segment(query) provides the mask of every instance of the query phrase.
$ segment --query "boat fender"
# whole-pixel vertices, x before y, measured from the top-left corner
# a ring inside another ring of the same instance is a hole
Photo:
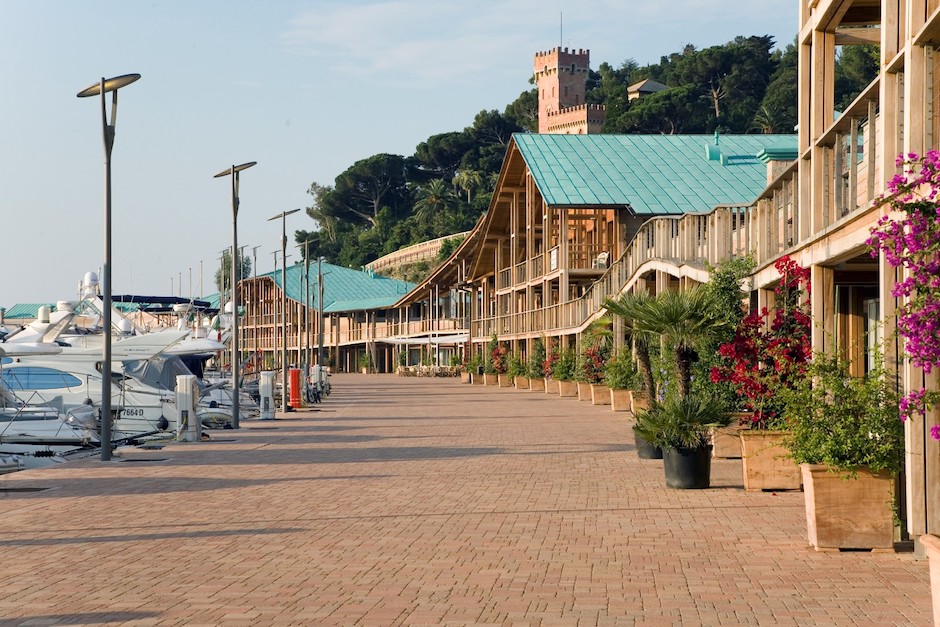
[[[157,427],[160,431],[164,431],[168,429],[169,425],[169,421],[162,415],[161,415],[157,422]]]

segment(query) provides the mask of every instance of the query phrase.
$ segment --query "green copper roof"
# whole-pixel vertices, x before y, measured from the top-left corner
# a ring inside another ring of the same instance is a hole
[[[389,308],[414,287],[413,283],[393,279],[370,272],[360,271],[325,263],[322,265],[324,292],[324,311],[328,313]],[[301,262],[287,267],[287,297],[301,303],[305,302],[305,277],[304,266]],[[318,271],[316,263],[310,263],[309,270],[310,301],[311,307],[317,308],[317,281]],[[277,285],[281,287],[281,270],[263,275],[272,277]]]
[[[767,185],[767,169],[756,155],[768,147],[793,139],[793,135],[720,135],[716,146],[714,135],[604,135],[514,134],[514,139],[545,201],[551,206],[628,206],[638,215],[665,215],[707,211],[721,204],[743,204],[753,201]]]
[[[56,303],[25,303],[21,304],[17,304],[5,310],[4,319],[14,320],[17,319],[37,319],[39,307],[44,306],[48,307],[51,311],[55,311],[56,307]]]

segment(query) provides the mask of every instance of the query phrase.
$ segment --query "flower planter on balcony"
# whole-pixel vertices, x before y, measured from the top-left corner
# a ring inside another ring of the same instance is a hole
[[[558,384],[558,393],[561,398],[578,398],[578,386],[577,382],[564,380],[561,380],[557,382]]]
[[[577,396],[579,401],[591,402],[592,399],[591,384],[584,382],[576,382],[578,392]]]
[[[506,374],[498,374],[498,387],[512,387],[513,383],[513,377]]]
[[[544,390],[546,394],[550,394],[559,395],[559,381],[554,379],[548,378],[544,378]]]
[[[516,376],[518,377],[514,377],[514,384],[516,389],[519,390],[526,389],[524,390],[529,390],[529,382],[528,378],[520,376]]]
[[[600,384],[592,384],[591,389],[592,397],[591,401],[593,405],[611,405],[610,390],[606,385]]]
[[[893,511],[894,499],[894,478],[886,471],[875,474],[863,468],[857,469],[857,478],[844,479],[841,473],[829,471],[827,465],[801,464],[809,544],[818,550],[835,549],[893,549],[894,525]]]
[[[483,374],[484,381],[484,385],[489,386],[498,386],[498,374]]]
[[[743,464],[744,487],[746,491],[775,490],[798,490],[801,485],[801,476],[800,467],[788,456],[788,452],[783,443],[787,432],[755,429],[740,429],[739,434]]]
[[[528,381],[528,390],[535,392],[545,392],[545,380],[541,378],[533,379],[529,378]]]
[[[622,412],[632,411],[632,391],[625,389],[610,389],[610,404],[613,411]]]

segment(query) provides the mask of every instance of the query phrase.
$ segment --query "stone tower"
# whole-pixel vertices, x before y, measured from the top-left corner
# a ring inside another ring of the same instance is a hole
[[[534,62],[534,73],[538,91],[539,111],[539,133],[583,134],[588,133],[600,133],[604,123],[605,111],[603,105],[589,105],[585,103],[585,87],[589,69],[589,50],[558,48],[545,52],[536,52]]]

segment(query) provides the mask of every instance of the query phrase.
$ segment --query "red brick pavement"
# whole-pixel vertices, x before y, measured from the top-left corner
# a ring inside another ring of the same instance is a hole
[[[317,412],[301,412],[274,422],[246,421],[239,432],[214,432],[212,442],[168,445],[161,450],[120,449],[118,460],[164,460],[138,463],[88,460],[0,477],[0,625],[479,625],[926,625],[931,623],[927,565],[908,554],[818,553],[807,547],[801,493],[744,493],[738,461],[716,461],[710,491],[666,490],[660,462],[637,460],[625,416],[590,404],[527,391],[463,385],[454,381],[337,374],[333,393]],[[17,488],[50,488],[41,492],[13,492]]]

